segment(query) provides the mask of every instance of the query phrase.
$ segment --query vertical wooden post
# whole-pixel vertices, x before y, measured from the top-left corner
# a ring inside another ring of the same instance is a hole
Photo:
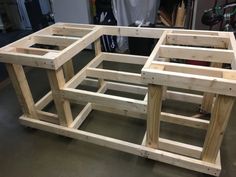
[[[94,42],[94,46],[95,54],[96,56],[102,52],[101,49],[101,45],[100,38],[99,38]]]
[[[102,52],[101,49],[101,43],[100,38],[98,39],[94,42],[94,46],[95,54],[96,56],[100,54]],[[100,88],[104,83],[104,79],[98,79],[98,88]],[[103,68],[103,64],[101,62],[98,67],[99,68]]]
[[[60,68],[57,71],[53,70],[49,70],[47,71],[50,84],[53,96],[54,103],[56,108],[59,119],[61,125],[65,126],[69,126],[72,122],[73,121],[72,114],[69,101],[63,99],[61,95],[60,94],[60,89],[64,87],[65,81],[63,70],[64,69]]]
[[[32,96],[24,70],[22,66],[21,65],[11,64],[6,64],[6,67],[8,71],[10,79],[11,79],[12,83],[17,95],[19,101],[22,108],[24,114],[28,117],[30,117],[34,119],[38,119],[38,117],[36,111],[35,104]]]
[[[159,140],[160,122],[161,110],[162,104],[163,86],[157,85],[153,85],[149,84],[148,87],[148,99],[147,118],[147,131],[146,146],[153,148],[158,148],[159,144]]]
[[[204,144],[203,149],[202,156],[202,160],[208,162],[215,163],[220,146],[222,142],[223,137],[231,112],[235,99],[234,97],[226,96],[222,95],[218,95],[216,98],[212,112],[210,122]]]
[[[65,76],[65,80],[67,81],[71,79],[74,75],[74,72],[73,63],[72,59],[68,61],[63,65],[63,68]]]
[[[210,93],[206,93],[206,91],[203,95],[203,98],[201,106],[201,111],[205,113],[211,113],[212,108],[215,95],[216,94]],[[214,62],[210,64],[211,67],[222,68],[222,63],[214,63]]]
[[[211,113],[212,108],[215,95],[216,94],[210,93],[205,92],[203,95],[203,97],[201,107],[201,112],[204,113]]]

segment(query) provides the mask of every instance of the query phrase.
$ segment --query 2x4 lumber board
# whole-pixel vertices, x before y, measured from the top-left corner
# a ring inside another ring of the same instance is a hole
[[[199,30],[185,30],[179,29],[175,29],[171,32],[173,33],[182,34],[199,35],[208,35],[217,36],[227,34],[227,32],[215,31]]]
[[[90,113],[92,110],[92,105],[91,103],[87,103],[80,113],[78,114],[74,120],[70,125],[69,127],[73,128],[78,129]]]
[[[39,36],[45,37],[54,38],[60,40],[58,39],[62,39],[63,41],[63,39],[67,40],[68,39],[72,41],[76,41],[80,39],[81,37],[67,36],[56,35],[50,34],[46,34],[48,35],[45,34],[43,35],[35,35],[37,36],[41,37]]]
[[[194,128],[203,129],[207,130],[207,129],[209,125],[209,121],[207,120],[205,120],[197,118],[191,117],[180,115],[170,113],[162,112],[161,113],[161,121],[171,123],[180,125]]]
[[[192,145],[179,142],[167,139],[161,138],[159,138],[159,149],[178,154],[186,156],[191,157],[198,159],[200,159],[201,154],[202,150],[202,148],[197,146]],[[145,134],[142,143],[143,146],[147,145],[146,144],[146,132]]]
[[[110,53],[108,53],[104,52],[102,56],[103,60],[106,61],[116,62],[132,64],[143,65],[145,64],[148,58],[147,56],[132,55],[126,54]]]
[[[27,47],[25,48],[32,46],[34,44],[34,40],[33,40],[32,36],[26,36],[26,37],[22,39],[24,40],[20,40],[13,43],[8,47],[5,46],[5,47],[2,48],[5,49],[5,50],[10,47]]]
[[[211,113],[212,108],[215,96],[215,94],[205,92],[203,95],[203,97],[201,107],[201,112],[206,113]]]
[[[145,86],[134,85],[122,83],[114,82],[110,81],[106,81],[107,85],[107,88],[111,90],[121,91],[131,93],[142,95],[145,95],[147,92],[147,87]],[[203,96],[201,95],[189,93],[179,92],[177,91],[167,90],[166,97],[167,99],[185,102],[197,104],[201,104],[202,102]],[[87,85],[91,86],[96,87],[98,82],[96,79],[85,78],[81,84],[82,85]]]
[[[219,166],[221,166],[221,155],[220,150],[219,150],[216,161],[216,165]]]
[[[153,148],[159,148],[159,142],[160,124],[161,115],[162,101],[163,87],[159,85],[153,85],[149,84],[148,87],[148,97],[147,116],[147,131],[146,146]]]
[[[167,90],[166,97],[166,99],[174,100],[179,101],[191,103],[200,104],[202,103],[203,96],[201,95],[189,93],[180,92],[176,91]],[[143,95],[145,95],[147,91],[147,87],[143,86],[133,85],[129,84],[119,83],[110,81],[106,81],[108,89],[119,91]],[[81,84],[88,85],[96,87],[97,85],[97,80],[93,79],[86,78]]]
[[[146,120],[146,113],[139,113],[125,109],[120,109],[119,107],[119,109],[111,107],[108,107],[103,105],[95,104],[93,103],[92,105],[92,109],[95,110],[109,113],[114,114],[120,115],[131,118],[143,120]]]
[[[64,99],[67,99],[71,101],[76,103],[78,101],[84,101],[99,104],[109,107],[115,107],[119,109],[123,109],[132,111],[136,112],[145,113],[146,111],[146,105],[144,101],[137,100],[133,99],[120,97],[118,96],[108,95],[100,93],[96,93],[88,91],[76,89],[66,88],[64,88],[61,92],[62,95]]]
[[[159,51],[159,57],[168,58],[174,58],[191,60],[206,61],[211,62],[226,63],[231,64],[233,59],[234,59],[234,54],[233,50],[217,49],[206,48],[194,47],[179,46],[169,45],[161,45]]]
[[[212,175],[218,176],[222,168],[218,164],[209,163],[196,159],[164,151],[151,148],[120,140],[92,133],[61,126],[37,120],[33,120],[22,116],[20,119],[21,124],[38,129],[49,132],[76,139],[95,144],[106,147],[125,152],[140,156],[146,158],[162,162],[176,166]]]
[[[173,63],[169,63],[165,62],[153,61],[150,67],[150,69],[153,69],[162,70],[168,71],[181,73],[186,74],[200,75],[204,76],[215,77],[222,78],[223,76],[223,72],[227,72],[230,70],[223,70],[219,69],[217,70],[209,69],[209,67],[203,66],[194,66],[186,64]],[[236,72],[232,71],[229,71],[232,73],[236,75]]]
[[[94,47],[95,53],[96,56],[100,54],[102,52],[101,47],[101,42],[99,37],[94,43]]]
[[[53,99],[52,92],[50,91],[39,100],[35,103],[35,106],[37,110],[41,110],[45,108]]]
[[[201,106],[201,111],[207,113],[211,113],[211,110],[212,108],[215,95],[215,94],[205,92],[203,95],[203,98]],[[222,68],[222,65],[224,64],[220,63],[212,63],[211,62],[210,67]]]
[[[229,37],[214,36],[210,35],[192,34],[183,34],[173,33],[169,33],[166,38],[167,42],[165,43],[172,45],[183,45],[188,46],[186,45],[195,46],[199,46],[219,48],[224,48],[224,49],[228,48],[229,42]]]
[[[65,80],[62,67],[56,71],[52,70],[48,70],[47,72],[51,89],[54,102],[57,112],[60,121],[60,125],[65,126],[69,126],[73,121],[71,109],[70,104],[68,101],[63,99],[60,94],[60,90],[64,87],[65,83]]]
[[[102,53],[101,53],[98,55],[83,68],[72,78],[65,84],[65,87],[72,88],[76,88],[86,77],[87,76],[86,71],[88,67],[95,67],[99,65],[100,62],[101,64],[102,60]]]
[[[190,103],[201,104],[202,102],[203,97],[202,95],[194,94],[187,93],[174,91],[168,90],[167,91],[165,97],[166,95],[166,99],[174,100],[184,102]]]
[[[96,40],[102,35],[102,30],[101,32],[102,27],[97,26],[94,30],[72,44],[60,52],[60,56],[56,58],[56,68],[58,68],[73,57],[84,49],[91,44]]]
[[[51,26],[50,26],[48,27],[47,27],[38,31],[37,32],[30,35],[24,37],[18,40],[3,47],[0,49],[4,50],[10,47],[28,47],[34,44],[33,39],[32,41],[32,37],[33,35],[42,34],[47,34],[49,33],[50,35],[50,30]]]
[[[204,66],[193,65],[178,63],[171,63],[159,61],[153,61],[151,64],[150,68],[162,69],[162,68],[168,71],[180,72],[184,73],[195,74],[204,75],[212,77],[221,77],[233,80],[235,80],[236,72],[235,70],[224,69],[219,67],[215,67],[215,65],[219,65],[223,63],[216,63],[210,67]],[[197,72],[198,71],[200,72]],[[224,77],[225,76],[227,77]]]
[[[230,40],[229,49],[233,50],[234,52],[234,59],[232,61],[231,65],[232,69],[236,70],[236,44],[235,37],[233,32],[231,32],[230,34],[229,32]]]
[[[52,100],[53,102],[52,92],[50,91],[39,100],[35,103],[35,106],[37,110],[41,110],[47,106]],[[90,85],[95,87],[96,85],[97,87],[97,82],[94,81],[94,79],[92,79],[92,83],[91,81],[90,83],[91,79],[86,79],[83,81],[87,82],[83,84],[85,85]],[[83,83],[83,82],[81,83],[82,85]],[[87,83],[88,81],[89,83],[89,84]],[[92,84],[94,85],[91,85]]]
[[[34,101],[28,83],[23,67],[21,65],[11,64],[6,64],[6,66],[9,76],[11,80],[16,93],[17,97],[22,108],[23,113],[27,116],[34,119],[38,119],[38,116],[35,107]]]
[[[92,103],[87,103],[80,113],[78,115],[74,120],[70,126],[69,127],[73,128],[78,129],[80,126],[84,121],[93,109],[92,108]],[[102,86],[101,86],[97,92],[99,93],[103,93],[107,90],[106,83],[105,81]]]
[[[141,80],[141,74],[127,72],[119,71],[110,70],[106,69],[94,68],[89,68],[85,70],[88,77],[100,78],[110,80],[122,82],[125,82],[135,84],[143,84]]]
[[[62,38],[58,36],[42,35],[34,35],[33,38],[34,43],[39,44],[51,45],[60,46],[68,46],[77,41],[77,39],[63,38]]]
[[[72,59],[68,61],[63,65],[64,76],[65,74],[65,80],[68,81],[74,76],[74,70],[73,63]]]
[[[101,46],[101,42],[99,37],[94,43],[95,54],[96,56],[100,54],[101,54],[102,51]],[[100,88],[104,83],[104,79],[98,79],[98,87]],[[103,63],[102,62],[96,67],[100,68],[103,68]]]
[[[202,160],[207,162],[214,163],[215,163],[217,156],[217,154],[220,148],[224,134],[227,125],[230,117],[230,115],[236,98],[223,95],[218,95],[216,98],[212,112],[208,131],[205,140],[203,148],[202,156]]]
[[[142,72],[142,76],[143,82],[148,83],[156,84],[157,85],[161,85],[180,88],[192,90],[196,90],[205,92],[209,92],[218,94],[222,94],[230,96],[236,96],[236,81],[222,78],[203,76],[191,74],[182,73],[152,69],[143,69]]]
[[[164,122],[166,122],[178,125],[190,127],[200,129],[204,129],[206,130],[208,128],[209,122],[208,120],[204,120],[192,117],[185,116],[181,115],[173,114],[165,112],[161,112],[161,116],[160,120]],[[133,118],[144,120],[146,120],[146,115],[145,113],[141,113],[133,112],[129,110],[125,110],[113,108],[111,108],[97,104],[92,104],[94,110],[96,110],[110,113],[115,114],[126,116]]]
[[[131,37],[139,37],[148,38],[152,38],[156,39],[161,37],[162,33],[166,30],[164,29],[151,28],[137,27],[133,27],[115,26],[103,26],[103,34],[106,35],[124,36]]]
[[[103,79],[98,78],[98,85],[97,85],[99,89],[104,83],[106,81]],[[102,70],[103,66],[103,63],[100,63],[97,68],[101,68]]]
[[[148,59],[143,68],[144,69],[149,68],[150,64],[156,59],[159,57],[160,57],[159,54],[159,50],[161,46],[162,45],[166,43],[166,39],[167,31],[164,31],[160,38],[155,46],[153,50],[148,58]]]
[[[29,54],[15,53],[3,51],[0,51],[0,62],[16,64],[20,65],[36,67],[48,69],[54,69],[55,67],[54,62],[52,57],[48,57],[46,58],[43,56]]]
[[[10,51],[9,49],[9,52],[18,53],[28,54],[39,55],[43,56],[44,55],[48,53],[49,52],[53,52],[57,53],[57,51],[55,50],[42,49],[38,48],[32,48],[16,47],[12,47]]]
[[[147,92],[147,87],[135,85],[121,83],[113,82],[107,82],[107,86],[108,90],[112,90],[124,92],[136,94],[141,95],[145,95]]]
[[[37,110],[37,112],[39,120],[40,120],[56,124],[59,124],[59,120],[58,115],[57,115],[53,113],[47,112],[39,110]]]
[[[89,27],[89,29],[87,28],[70,27],[68,26],[55,26],[53,27],[52,28],[52,34],[55,35],[69,36],[78,37],[82,37],[88,34],[88,33],[92,31]]]
[[[96,28],[97,25],[89,24],[85,24],[71,23],[66,23],[58,22],[60,23],[56,23],[55,26],[64,27],[72,27],[86,29],[91,29],[91,30],[95,28]]]

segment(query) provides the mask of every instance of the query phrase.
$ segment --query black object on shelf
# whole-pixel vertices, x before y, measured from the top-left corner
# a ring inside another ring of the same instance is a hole
[[[128,37],[129,48],[130,54],[138,55],[149,56],[151,53],[153,49],[154,43],[154,39],[150,38],[142,38],[132,37]],[[155,26],[152,24],[150,24],[146,26],[144,25],[141,26],[143,27],[149,27],[151,28]],[[137,26],[136,24],[132,24],[128,26],[134,27],[138,27]]]

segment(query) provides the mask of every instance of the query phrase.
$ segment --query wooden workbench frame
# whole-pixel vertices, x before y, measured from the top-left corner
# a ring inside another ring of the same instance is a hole
[[[24,125],[81,140],[159,161],[196,171],[217,176],[220,174],[221,168],[219,151],[223,136],[236,97],[236,59],[235,55],[236,47],[233,34],[224,32],[145,28],[88,25],[57,23],[0,49],[0,62],[5,62],[24,113],[20,118],[20,122]],[[147,130],[141,143],[136,144],[80,130],[78,129],[93,109],[140,119],[147,121]],[[100,36],[107,35],[141,37],[159,39],[149,57],[101,52]],[[203,148],[159,137],[160,121],[206,130],[207,132]],[[43,68],[47,71],[51,89],[45,96],[35,103],[32,96],[22,65]],[[162,112],[162,101],[166,99],[175,100],[199,104],[204,111],[211,113],[211,121],[198,118]],[[75,75],[71,58],[93,43],[96,57]],[[138,73],[118,71],[103,68],[104,61],[141,65],[143,70]],[[143,95],[144,99],[140,100],[105,94],[107,90],[115,90]],[[170,58],[190,60],[207,61],[211,63],[210,67],[198,66],[170,62]],[[70,103],[83,104],[84,108],[76,117],[72,117]],[[180,89],[195,90],[205,94],[201,95],[169,90],[168,87],[175,87]],[[81,85],[97,86],[97,93],[76,88]],[[53,100],[57,114],[42,110]],[[222,69],[220,64],[229,64],[232,69]],[[37,48],[38,43],[51,46],[50,48]]]

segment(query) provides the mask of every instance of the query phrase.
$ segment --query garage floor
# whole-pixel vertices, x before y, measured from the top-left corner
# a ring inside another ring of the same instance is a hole
[[[14,91],[11,85],[0,91],[0,177],[82,177],[155,177],[199,177],[208,176],[199,173],[168,165],[110,149],[56,135],[45,132],[24,127],[20,125],[17,119],[22,114]],[[82,125],[81,129],[133,142],[141,143],[145,130],[145,122],[140,120],[94,111]],[[221,150],[223,169],[221,175],[223,177],[234,177],[236,173],[236,121],[235,117],[236,113],[236,106],[235,104]],[[185,142],[190,142],[197,145],[202,145],[203,137],[206,133],[203,131],[162,123],[161,136]],[[36,101],[49,90],[48,82],[46,78],[46,73],[39,69],[33,69],[27,75]],[[195,115],[198,111],[197,105],[166,101],[163,106],[166,111],[175,112],[176,108],[180,109],[181,114],[188,115]],[[78,56],[76,64],[77,69],[86,64],[93,55],[91,51],[84,51]]]

